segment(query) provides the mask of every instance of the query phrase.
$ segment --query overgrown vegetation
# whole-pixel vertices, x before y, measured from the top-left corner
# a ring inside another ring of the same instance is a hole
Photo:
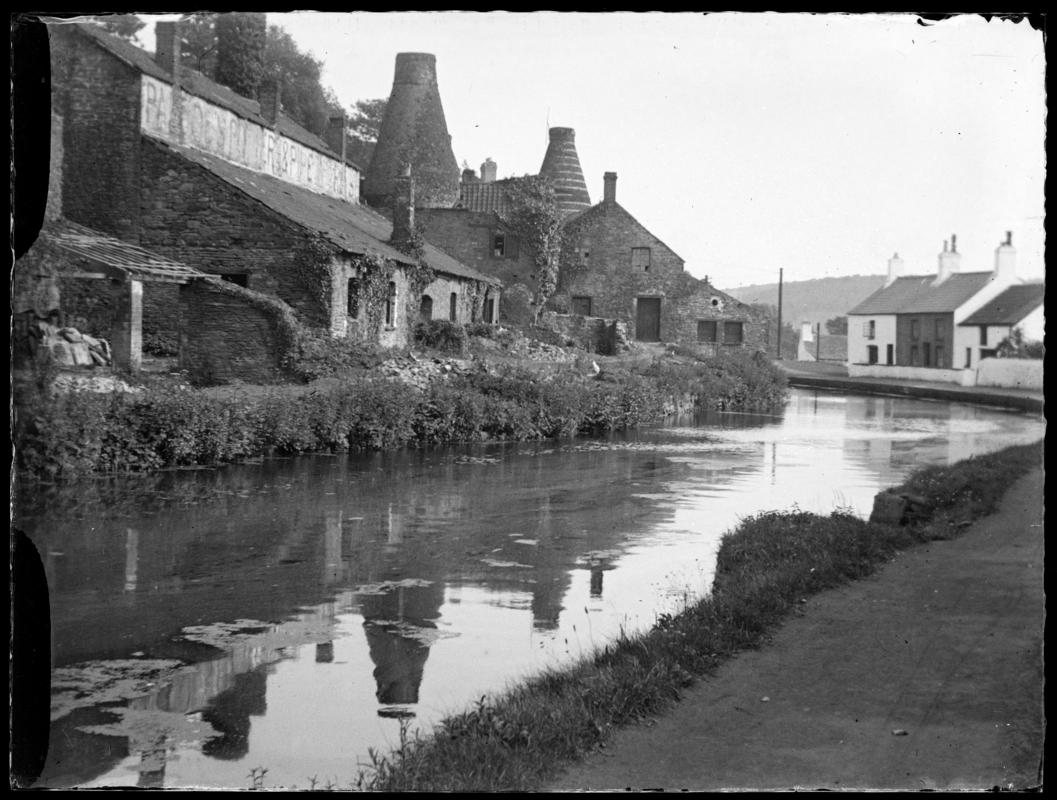
[[[165,384],[132,393],[52,393],[29,382],[15,388],[15,436],[18,465],[25,477],[56,478],[82,474],[150,470],[170,466],[229,463],[267,453],[288,454],[422,446],[481,440],[529,440],[619,430],[659,421],[672,409],[671,393],[686,388],[670,375],[626,372],[595,380],[573,366],[557,367],[546,376],[514,365],[435,380],[426,390],[361,372],[357,379],[312,387],[254,387],[254,391],[216,393]],[[683,370],[676,376],[699,395],[701,404],[729,408],[782,402],[784,381],[772,367],[770,384],[750,354],[697,367],[696,377]],[[334,374],[340,365],[350,368],[375,366],[382,354],[375,349],[322,340],[303,342],[297,368],[307,376],[323,377]]]
[[[462,325],[445,320],[436,319],[417,323],[414,329],[414,340],[419,346],[455,355],[463,354],[467,339],[467,331]]]
[[[380,791],[525,791],[537,789],[563,766],[601,745],[614,727],[658,714],[679,699],[687,687],[739,651],[759,646],[767,635],[806,596],[871,573],[899,551],[925,541],[951,535],[947,520],[924,520],[912,528],[869,523],[840,510],[827,517],[794,511],[763,513],[747,519],[723,539],[719,552],[712,595],[677,615],[661,615],[653,629],[641,636],[622,638],[569,669],[550,671],[495,698],[484,697],[470,710],[442,721],[429,738],[402,733],[399,747],[393,754],[372,753],[369,768],[360,772],[355,788]],[[904,486],[925,493],[937,509],[964,508],[973,519],[989,512],[1016,479],[1042,463],[1040,442],[914,474]]]

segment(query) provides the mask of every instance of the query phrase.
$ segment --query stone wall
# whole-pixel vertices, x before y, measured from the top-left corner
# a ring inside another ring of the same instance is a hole
[[[748,306],[685,272],[684,261],[616,202],[603,202],[585,213],[579,220],[580,232],[578,249],[582,258],[582,265],[562,278],[551,306],[560,311],[572,310],[574,297],[590,298],[592,314],[626,323],[632,337],[638,339],[643,333],[636,330],[638,298],[657,298],[660,302],[659,341],[697,343],[699,321],[716,321],[720,330],[718,345],[765,349],[768,335],[766,319]],[[722,335],[724,322],[742,323],[741,342],[729,342]],[[633,258],[633,250],[648,251],[648,263]]]
[[[466,265],[501,281],[504,289],[503,321],[509,324],[521,325],[531,323],[533,315],[529,304],[535,284],[533,259],[529,249],[517,243],[514,257],[509,250],[502,256],[495,256],[495,234],[505,231],[494,212],[477,212],[461,209],[415,208],[416,226],[428,241]]]
[[[180,343],[180,367],[188,371],[189,380],[198,385],[224,384],[236,380],[261,384],[281,382],[286,377],[283,362],[291,347],[289,323],[279,303],[269,298],[253,297],[253,293],[236,286],[218,286],[199,280],[180,286],[179,305],[184,323]]]
[[[303,322],[313,327],[331,328],[330,297],[322,298],[304,264],[315,262],[321,275],[328,271],[334,252],[316,252],[314,243],[303,229],[237,190],[204,168],[163,151],[162,147],[145,138],[141,144],[143,171],[140,245],[209,273],[237,276],[246,281],[246,288],[276,296],[294,308]],[[172,325],[172,307],[161,294],[149,300],[151,324]]]
[[[976,385],[1035,390],[1042,391],[1044,387],[1044,361],[1040,359],[986,358],[980,361],[976,371]]]
[[[561,345],[571,341],[578,347],[589,352],[605,355],[615,355],[630,349],[626,323],[615,320],[571,314],[562,314],[546,311],[541,315],[540,327],[556,332],[559,336]]]
[[[74,221],[132,242],[137,242],[138,221],[140,73],[78,34],[72,26],[50,25],[49,30],[52,47],[52,83],[57,108],[63,116],[63,150],[64,154],[62,196],[65,216]]]

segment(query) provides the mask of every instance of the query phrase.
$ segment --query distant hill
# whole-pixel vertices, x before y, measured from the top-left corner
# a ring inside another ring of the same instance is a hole
[[[886,275],[855,276],[827,278],[799,281],[788,281],[783,283],[783,321],[795,326],[804,321],[820,323],[837,316],[842,316],[885,284]],[[778,283],[724,289],[729,294],[745,303],[761,303],[778,306]]]

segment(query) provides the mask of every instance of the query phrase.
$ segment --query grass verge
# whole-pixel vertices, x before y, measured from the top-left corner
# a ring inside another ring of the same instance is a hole
[[[802,512],[766,512],[743,520],[721,543],[712,595],[676,615],[662,615],[650,631],[614,642],[567,669],[550,671],[495,698],[482,698],[472,710],[444,719],[429,737],[402,735],[400,747],[391,754],[372,753],[370,768],[361,771],[355,788],[378,791],[526,791],[538,788],[562,768],[602,744],[613,728],[660,713],[679,699],[685,689],[738,651],[758,647],[802,598],[871,573],[899,551],[920,543],[956,535],[965,522],[993,512],[1000,498],[1017,479],[1042,463],[1042,442],[965,460],[952,466],[926,468],[912,475],[899,490],[912,491],[927,501],[933,515],[904,527],[871,523],[840,511],[826,517]]]

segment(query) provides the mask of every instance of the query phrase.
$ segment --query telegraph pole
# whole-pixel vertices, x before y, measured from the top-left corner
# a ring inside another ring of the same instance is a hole
[[[821,329],[821,323],[817,323],[816,328],[816,362],[820,361],[820,351]]]
[[[782,332],[782,303],[783,281],[783,268],[780,268],[779,274],[778,295],[777,342],[777,351],[776,356],[778,360],[782,360],[781,342]]]

